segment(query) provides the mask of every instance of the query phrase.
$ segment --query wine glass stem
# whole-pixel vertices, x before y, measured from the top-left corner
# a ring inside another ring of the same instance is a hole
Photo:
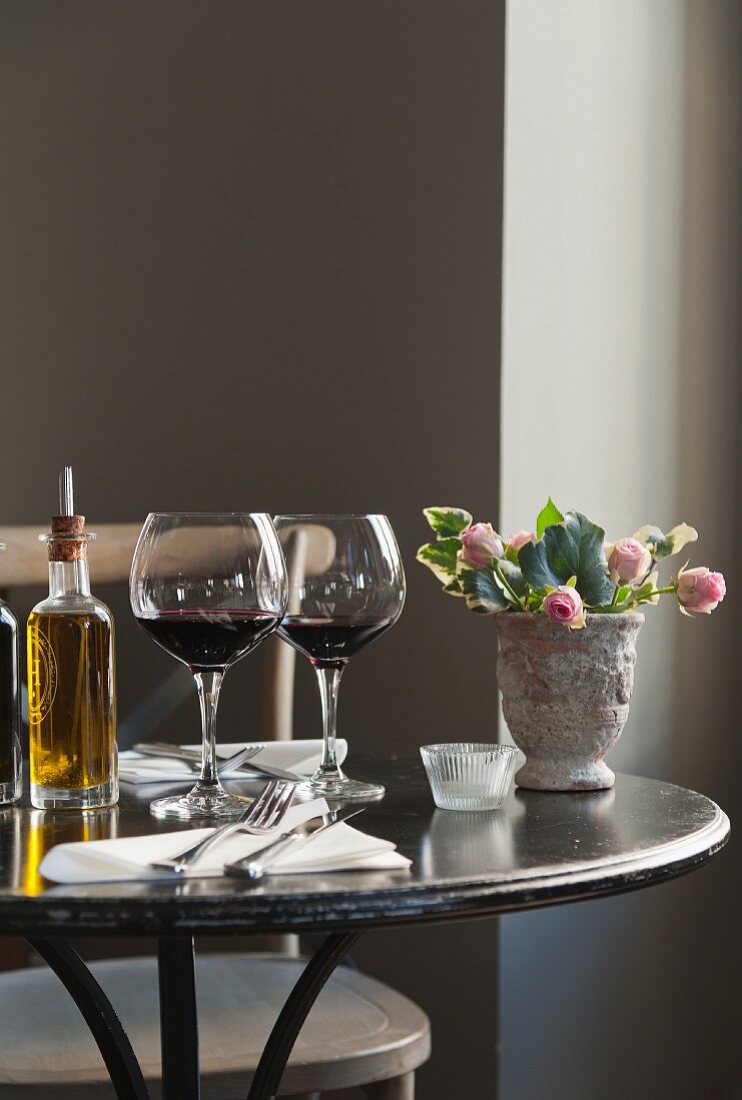
[[[220,689],[223,677],[223,671],[194,673],[199,699],[202,722],[202,765],[198,786],[216,789],[220,787],[217,770],[216,741],[215,737],[217,709]]]
[[[336,757],[337,705],[342,668],[325,667],[319,666],[316,670],[321,699],[323,720],[323,747],[320,771],[325,775],[330,774],[340,776],[341,774]]]

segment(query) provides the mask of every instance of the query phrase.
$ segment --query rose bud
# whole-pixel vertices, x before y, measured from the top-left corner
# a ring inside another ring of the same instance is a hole
[[[678,585],[677,594],[681,607],[686,613],[699,614],[710,614],[724,598],[726,591],[725,581],[723,575],[717,572],[710,572],[707,567],[696,567],[691,569],[681,570],[678,575]]]
[[[626,584],[643,579],[650,569],[652,560],[650,551],[635,538],[622,538],[611,547],[608,559],[608,564],[611,581],[615,584]]]
[[[536,537],[535,533],[524,530],[521,530],[511,535],[507,541],[509,546],[518,551],[523,546],[529,542],[536,541]]]
[[[569,626],[572,629],[578,629],[586,626],[586,618],[582,600],[580,595],[574,587],[563,585],[555,589],[546,596],[543,602],[543,610],[547,617],[553,622]]]
[[[503,554],[503,542],[489,523],[476,523],[463,530],[460,536],[462,545],[461,557],[463,561],[473,566],[481,568],[490,566],[493,558],[501,558]]]

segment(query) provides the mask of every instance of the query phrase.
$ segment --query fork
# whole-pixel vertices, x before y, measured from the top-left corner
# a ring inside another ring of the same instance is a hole
[[[172,870],[177,873],[182,873],[192,866],[213,846],[238,831],[245,831],[258,836],[273,832],[283,819],[290,806],[295,785],[279,780],[275,780],[268,783],[255,801],[237,820],[218,828],[206,838],[173,859],[166,859],[150,863],[151,868]]]
[[[265,747],[265,743],[247,746],[230,757],[218,760],[218,772],[241,768],[250,762],[248,770],[275,778],[295,783],[301,781],[302,777],[290,771],[252,761]],[[178,746],[167,743],[149,742],[134,745],[133,750],[145,756],[159,757],[178,760],[188,765],[193,773],[199,774],[201,767],[201,751],[182,749]]]

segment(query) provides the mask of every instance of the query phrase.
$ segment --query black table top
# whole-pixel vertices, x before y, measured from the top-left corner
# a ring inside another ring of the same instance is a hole
[[[357,823],[364,831],[393,840],[414,863],[409,871],[377,872],[358,871],[269,877],[255,886],[228,877],[170,882],[107,883],[57,887],[40,877],[37,867],[43,855],[55,843],[174,830],[174,823],[158,821],[147,812],[152,793],[146,786],[136,796],[124,787],[118,808],[84,814],[36,811],[22,805],[0,811],[0,933],[34,935],[111,934],[129,935],[206,934],[277,931],[327,931],[489,915],[624,891],[675,877],[705,862],[726,843],[730,827],[725,814],[705,796],[667,783],[619,774],[615,790],[569,794],[512,791],[501,812],[463,813],[435,810],[419,760],[353,758],[349,770],[355,776],[384,781],[388,793],[384,800],[370,805]],[[233,789],[254,790],[249,784],[228,784]]]

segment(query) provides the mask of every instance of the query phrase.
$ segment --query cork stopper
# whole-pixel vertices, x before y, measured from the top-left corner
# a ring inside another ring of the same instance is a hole
[[[83,561],[87,560],[87,543],[92,536],[84,533],[85,515],[74,514],[74,500],[72,470],[71,466],[65,466],[59,476],[60,515],[51,516],[51,535],[41,537],[47,541],[49,562],[62,562]]]

